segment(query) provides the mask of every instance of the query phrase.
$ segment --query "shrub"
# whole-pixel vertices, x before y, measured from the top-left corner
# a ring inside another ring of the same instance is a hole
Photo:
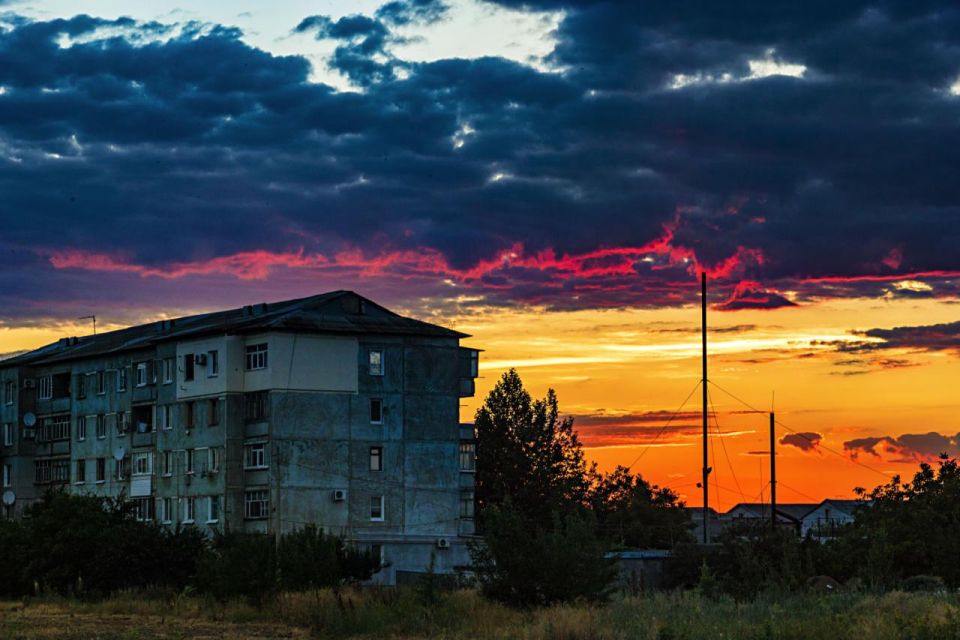
[[[941,593],[946,591],[946,585],[944,580],[940,576],[924,575],[915,575],[904,580],[902,584],[902,590],[909,592],[926,592]]]

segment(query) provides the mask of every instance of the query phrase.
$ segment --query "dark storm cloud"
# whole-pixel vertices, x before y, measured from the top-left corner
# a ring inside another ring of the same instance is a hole
[[[960,321],[930,325],[906,326],[890,328],[877,328],[854,332],[858,336],[870,339],[861,341],[838,342],[833,345],[840,352],[863,354],[893,349],[922,352],[947,351],[955,354],[960,353]],[[891,369],[901,366],[909,366],[909,362],[901,359],[880,358],[869,361]],[[861,359],[837,360],[839,366],[859,365],[869,362]]]
[[[822,434],[815,432],[799,432],[784,435],[778,442],[782,445],[793,446],[805,452],[817,451],[823,438]]]
[[[481,295],[492,304],[538,303],[557,308],[677,305],[696,299],[696,270],[709,269],[721,309],[778,308],[827,296],[955,296],[959,293],[960,171],[960,98],[948,89],[960,78],[960,11],[953,3],[872,1],[795,3],[501,2],[506,5],[564,10],[548,72],[496,57],[414,63],[396,58],[397,26],[443,20],[445,4],[427,0],[396,0],[369,16],[309,16],[291,28],[337,43],[330,64],[363,91],[343,92],[309,81],[310,65],[303,57],[271,55],[245,44],[236,29],[197,24],[172,25],[80,17],[35,22],[8,16],[0,38],[0,214],[0,316],[9,322],[66,315],[86,303],[117,309],[120,300],[152,300],[156,307],[224,303],[238,284],[261,287],[274,297],[330,285],[386,292],[387,300]],[[767,74],[779,64],[805,65],[803,78]],[[894,286],[908,276],[932,288]]]
[[[929,432],[924,434],[905,434],[897,436],[889,435],[859,438],[844,442],[844,451],[854,459],[861,455],[866,454],[876,458],[887,458],[895,462],[913,462],[934,460],[944,453],[954,457],[960,455],[960,434],[947,435],[936,432]]]

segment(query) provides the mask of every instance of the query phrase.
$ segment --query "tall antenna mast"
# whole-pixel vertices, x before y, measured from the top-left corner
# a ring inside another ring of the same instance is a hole
[[[707,274],[705,270],[701,274],[701,305],[702,327],[702,392],[703,452],[702,479],[703,501],[703,544],[710,544],[710,535],[708,510],[709,506],[708,477],[711,471],[708,465],[708,416],[707,409],[708,405],[707,346]]]
[[[770,411],[769,416],[770,457],[771,475],[771,508],[772,526],[776,529],[777,521],[776,513],[777,509],[776,484],[776,466],[775,415],[774,411]]]
[[[93,324],[93,335],[96,335],[96,316],[94,315],[86,315],[88,316],[83,316],[76,319],[91,319]]]

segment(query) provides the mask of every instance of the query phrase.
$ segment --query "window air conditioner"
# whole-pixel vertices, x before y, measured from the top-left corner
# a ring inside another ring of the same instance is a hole
[[[445,550],[450,548],[450,540],[447,538],[438,538],[436,541],[436,545],[437,549]]]
[[[206,354],[196,354],[194,357],[194,363],[197,365],[202,366],[206,365],[207,359]]]
[[[346,489],[337,489],[332,492],[332,497],[333,501],[338,502],[342,502],[346,500],[347,494]]]
[[[31,389],[35,388],[35,380],[31,378],[27,378],[23,380],[23,388],[26,389]]]

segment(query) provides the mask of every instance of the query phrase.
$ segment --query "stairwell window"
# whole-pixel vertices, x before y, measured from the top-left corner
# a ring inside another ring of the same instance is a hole
[[[382,350],[376,349],[369,350],[369,375],[374,376],[384,376],[383,359],[383,354]]]
[[[8,422],[3,424],[3,446],[12,446],[14,442],[13,429],[13,424]]]
[[[372,496],[371,498],[370,521],[379,522],[384,522],[384,496]]]
[[[4,488],[11,486],[12,482],[12,466],[9,464],[4,464],[2,474],[2,483]]]
[[[383,424],[383,403],[382,399],[374,398],[370,400],[370,420],[371,424]]]
[[[266,455],[266,444],[261,442],[245,445],[244,450],[244,465],[245,469],[263,469],[267,468]]]
[[[268,365],[268,343],[261,343],[253,345],[246,346],[246,371],[266,369]]]
[[[264,489],[246,490],[244,497],[244,517],[247,519],[264,519],[268,517],[269,513],[269,495],[268,490]]]
[[[38,396],[40,400],[51,399],[53,395],[53,389],[52,376],[40,376],[38,384]]]
[[[383,470],[383,446],[371,446],[369,450],[369,467],[370,471],[376,471],[378,472]]]

